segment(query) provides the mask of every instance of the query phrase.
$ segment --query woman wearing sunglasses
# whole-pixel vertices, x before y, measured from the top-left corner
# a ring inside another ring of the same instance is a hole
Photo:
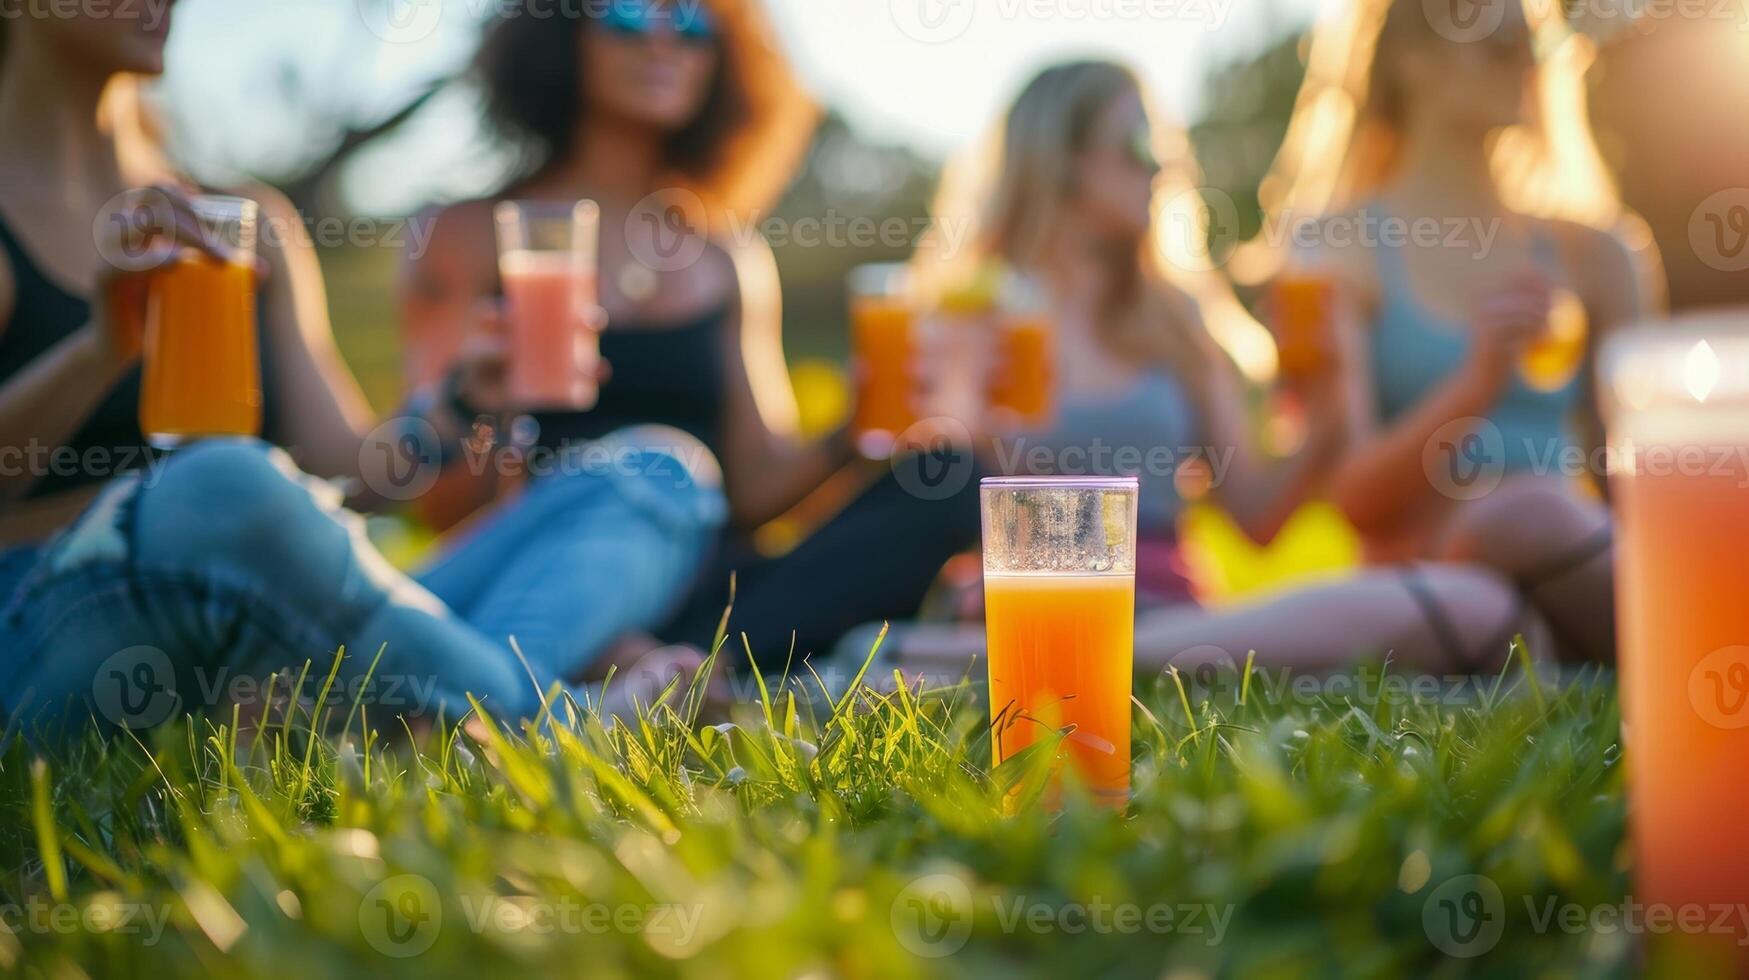
[[[1592,390],[1592,351],[1612,329],[1648,314],[1661,294],[1649,236],[1617,198],[1589,132],[1582,80],[1590,46],[1561,22],[1558,4],[1470,4],[1461,0],[1357,0],[1316,35],[1299,103],[1264,199],[1276,229],[1322,215],[1296,228],[1303,259],[1333,279],[1347,300],[1335,326],[1355,355],[1347,361],[1351,444],[1335,470],[1332,493],[1380,562],[1425,558],[1480,562],[1512,578],[1553,628],[1565,655],[1608,660],[1614,648],[1610,523],[1595,493],[1602,435]],[[1254,276],[1281,258],[1273,242],[1237,257],[1234,269]]]
[[[139,102],[142,79],[162,71],[170,10],[160,20],[105,11],[0,17],[0,264],[0,442],[10,453],[0,466],[0,711],[28,732],[90,720],[139,728],[258,696],[259,682],[275,672],[292,678],[309,661],[320,678],[343,647],[339,684],[382,716],[466,713],[470,693],[502,719],[535,712],[540,692],[639,620],[639,603],[683,587],[721,518],[712,471],[688,472],[689,455],[625,446],[659,480],[600,474],[549,482],[489,519],[439,565],[453,606],[390,566],[366,539],[360,519],[340,506],[341,491],[309,473],[352,485],[360,502],[385,502],[407,489],[406,465],[421,466],[436,447],[416,444],[413,460],[399,454],[405,437],[459,436],[461,423],[437,404],[377,427],[333,343],[318,266],[288,204],[262,187],[245,192],[262,203],[256,290],[264,439],[200,439],[161,455],[148,446],[140,423],[141,338],[157,271],[123,260],[132,256],[228,258],[228,248],[202,228],[191,191],[154,141]],[[491,581],[464,582],[462,571],[489,568]]]
[[[477,314],[483,300],[500,294],[491,211],[499,199],[594,200],[600,207],[599,284],[607,325],[599,341],[609,371],[592,410],[534,414],[536,450],[576,445],[630,424],[660,423],[695,435],[721,459],[731,528],[671,623],[657,632],[663,641],[708,646],[736,581],[731,637],[749,633],[756,651],[781,661],[793,638],[797,654],[824,652],[844,630],[872,619],[911,615],[947,559],[976,540],[976,503],[968,492],[947,501],[920,501],[887,471],[827,524],[780,558],[763,557],[750,546],[751,532],[785,513],[855,461],[847,432],[808,445],[796,437],[796,408],[784,358],[778,285],[771,252],[749,235],[788,180],[815,120],[750,0],[711,0],[703,3],[621,2],[548,18],[509,16],[492,25],[476,62],[490,120],[519,154],[520,168],[494,196],[438,210],[430,249],[407,270],[402,297],[413,381],[430,382],[453,370],[453,355],[495,319]],[[445,526],[502,489],[460,473],[433,501],[427,516]],[[619,654],[627,656],[651,639],[629,636]]]
[[[1185,580],[1175,575],[1175,524],[1184,504],[1177,484],[1182,462],[1199,461],[1211,496],[1257,542],[1271,539],[1342,448],[1345,420],[1334,406],[1344,394],[1333,371],[1306,378],[1297,393],[1315,420],[1298,455],[1278,460],[1261,452],[1244,385],[1229,349],[1246,356],[1260,328],[1188,247],[1203,238],[1194,170],[1182,132],[1162,138],[1151,124],[1140,87],[1128,69],[1104,61],[1054,66],[1032,79],[1009,111],[987,174],[977,161],[951,175],[936,214],[952,221],[977,215],[977,247],[962,260],[970,266],[996,259],[1037,278],[1053,298],[1060,419],[1051,431],[1012,437],[996,457],[1017,461],[1026,476],[1062,472],[1136,476],[1141,481],[1137,589],[1145,609],[1136,622],[1136,660],[1146,668],[1243,660],[1250,650],[1266,665],[1331,669],[1359,655],[1392,652],[1410,665],[1430,670],[1461,670],[1498,662],[1520,621],[1509,587],[1485,570],[1453,566],[1424,566],[1372,573],[1238,607],[1207,611],[1193,602]],[[912,667],[956,675],[984,646],[978,627],[912,626],[895,634],[899,660]],[[1165,169],[1155,158],[1162,146],[1178,150]]]

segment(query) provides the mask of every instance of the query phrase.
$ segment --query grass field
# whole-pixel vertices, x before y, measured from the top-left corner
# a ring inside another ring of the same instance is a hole
[[[425,976],[561,975],[735,977],[962,975],[1281,976],[1611,975],[1631,968],[1635,938],[1621,931],[1564,928],[1554,909],[1612,909],[1626,889],[1618,711],[1608,676],[1540,682],[1516,662],[1495,678],[1408,678],[1377,667],[1329,677],[1289,679],[1265,670],[1155,679],[1137,697],[1134,801],[1124,814],[1100,810],[1072,791],[1058,814],[1039,803],[1044,752],[992,769],[979,684],[879,692],[862,684],[831,700],[804,678],[746,680],[730,720],[701,713],[700,691],[678,689],[618,726],[567,703],[514,738],[487,724],[423,735],[416,750],[396,722],[321,696],[320,671],[305,683],[304,709],[267,726],[214,719],[36,753],[15,738],[0,754],[1,969],[40,976],[363,976],[403,970]]]

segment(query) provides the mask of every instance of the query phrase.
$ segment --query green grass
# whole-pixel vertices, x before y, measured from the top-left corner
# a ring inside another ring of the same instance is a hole
[[[430,976],[903,976],[907,975],[1174,976],[1604,975],[1628,971],[1635,955],[1629,937],[1536,927],[1534,912],[1551,900],[1590,908],[1620,902],[1626,885],[1618,711],[1610,679],[1586,673],[1553,686],[1515,668],[1470,686],[1461,700],[1407,696],[1376,668],[1297,689],[1270,672],[1156,679],[1137,696],[1133,803],[1123,814],[1102,810],[1071,789],[1059,813],[1041,804],[1043,752],[992,769],[978,686],[881,692],[859,685],[830,700],[806,677],[764,679],[728,721],[701,715],[701,691],[674,689],[627,724],[612,724],[567,702],[514,737],[480,724],[420,735],[416,748],[398,721],[316,698],[270,724],[198,718],[152,732],[36,750],[15,739],[0,754],[0,892],[13,932],[0,931],[0,969],[42,976],[372,976],[399,969]],[[1452,955],[1447,904],[1496,887],[1499,935]]]

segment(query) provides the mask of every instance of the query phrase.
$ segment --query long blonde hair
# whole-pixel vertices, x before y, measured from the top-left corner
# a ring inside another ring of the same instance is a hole
[[[1434,31],[1427,14],[1439,3],[1480,2],[1484,0],[1350,0],[1312,32],[1307,57],[1307,68],[1281,150],[1259,189],[1266,229],[1287,227],[1293,221],[1352,208],[1375,194],[1394,177],[1401,153],[1404,96],[1391,74],[1379,69],[1385,54],[1420,33]],[[1508,0],[1522,3],[1539,53],[1534,95],[1527,120],[1500,132],[1491,149],[1491,169],[1501,201],[1513,211],[1538,217],[1569,220],[1620,234],[1629,245],[1655,264],[1649,229],[1625,208],[1596,144],[1589,122],[1585,76],[1597,53],[1594,38],[1567,23],[1558,0]],[[1280,242],[1265,235],[1239,249],[1229,269],[1239,282],[1256,283],[1273,274],[1281,259]]]
[[[1097,116],[1119,97],[1131,94],[1147,99],[1138,79],[1128,68],[1111,62],[1090,60],[1061,63],[1041,71],[1023,89],[992,136],[951,164],[944,176],[933,213],[937,233],[926,237],[918,258],[919,278],[934,283],[962,281],[980,266],[995,260],[1020,269],[1036,268],[1058,223],[1071,189],[1075,155],[1084,149]],[[1166,167],[1156,187],[1153,227],[1131,252],[1109,256],[1113,275],[1096,324],[1111,351],[1168,367],[1194,389],[1209,369],[1210,337],[1251,377],[1266,377],[1274,372],[1274,350],[1267,333],[1239,304],[1206,255],[1206,214],[1197,192],[1197,171],[1183,130],[1156,124],[1160,116],[1149,108],[1156,155]],[[946,255],[945,244],[964,241],[969,247]]]

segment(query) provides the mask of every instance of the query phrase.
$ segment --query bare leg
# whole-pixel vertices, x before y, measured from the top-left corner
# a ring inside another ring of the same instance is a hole
[[[1216,610],[1185,606],[1143,614],[1136,625],[1137,671],[1154,672],[1175,664],[1184,670],[1207,662],[1242,664],[1252,650],[1261,665],[1308,670],[1334,670],[1364,656],[1390,654],[1400,663],[1434,672],[1485,671],[1497,668],[1507,653],[1507,642],[1514,632],[1536,633],[1514,588],[1498,576],[1481,568],[1432,564],[1399,569],[1377,568],[1337,581],[1280,594],[1259,602]],[[939,678],[962,675],[974,657],[984,652],[984,633],[978,626],[914,626],[899,637],[897,661],[906,668]]]
[[[1215,610],[1191,606],[1162,610],[1138,620],[1136,639],[1138,669],[1190,668],[1206,662],[1243,664],[1249,652],[1256,651],[1258,664],[1308,670],[1325,670],[1343,666],[1361,657],[1389,654],[1400,664],[1431,672],[1471,672],[1497,669],[1507,654],[1512,633],[1527,630],[1522,604],[1514,589],[1497,575],[1480,568],[1450,565],[1419,565],[1412,568],[1374,568],[1334,582],[1282,593],[1260,602]]]
[[[1448,520],[1432,553],[1434,559],[1483,565],[1512,580],[1548,623],[1570,657],[1609,662],[1614,660],[1615,638],[1612,547],[1607,509],[1599,503],[1583,499],[1552,479],[1523,479],[1506,482],[1484,498],[1468,503]]]

